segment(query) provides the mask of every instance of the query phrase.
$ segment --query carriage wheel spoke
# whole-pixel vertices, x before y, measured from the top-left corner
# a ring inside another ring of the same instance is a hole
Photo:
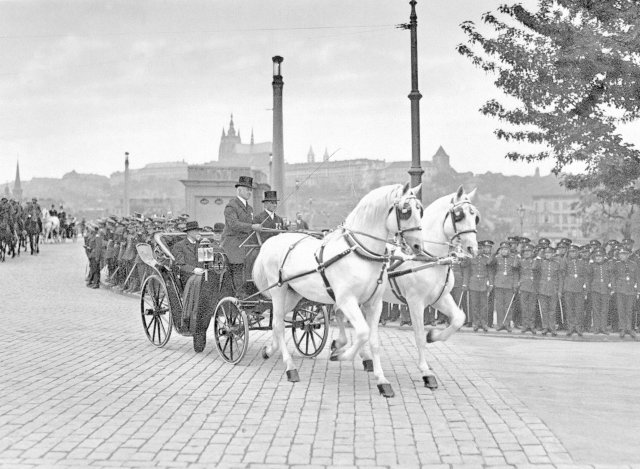
[[[151,326],[154,322],[155,321],[155,317],[153,315],[150,320],[147,323],[145,320],[145,326],[147,334],[148,336],[149,334],[149,330]]]
[[[226,341],[224,346],[222,350],[223,355],[228,356],[225,352],[226,352],[227,346],[229,345],[230,339],[229,335],[226,336]]]
[[[314,352],[318,348],[314,337],[312,333],[310,333],[309,332],[308,337],[310,337],[313,344],[314,350]],[[307,346],[308,344],[308,338],[307,340]]]
[[[162,320],[160,318],[159,323],[159,324],[163,331],[166,337],[167,334],[167,331],[164,325]]]
[[[312,329],[312,332],[316,335],[317,335],[319,340],[322,341],[323,337],[324,336],[322,336],[318,333],[317,333],[315,329]]]

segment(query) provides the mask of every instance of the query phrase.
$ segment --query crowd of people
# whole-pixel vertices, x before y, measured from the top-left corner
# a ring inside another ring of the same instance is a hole
[[[36,197],[23,203],[12,198],[2,197],[0,201],[0,260],[4,261],[7,255],[14,257],[22,251],[30,250],[31,254],[37,254],[39,250],[39,243],[45,239],[41,236],[49,236],[62,239],[76,237],[76,218],[67,214],[61,204],[57,210],[53,204],[50,209],[42,210]]]
[[[606,335],[612,332],[635,339],[638,328],[640,270],[638,266],[640,250],[633,250],[634,241],[630,239],[601,241],[595,239],[582,246],[574,244],[567,238],[562,239],[553,246],[549,239],[542,238],[535,244],[525,237],[512,236],[500,243],[494,251],[495,242],[489,240],[479,241],[479,255],[453,266],[455,285],[451,293],[455,301],[467,314],[468,325],[475,331],[487,331],[490,327],[497,331],[512,332],[515,326],[522,334],[539,332],[556,336],[559,330],[564,330],[567,336],[589,333]],[[431,308],[426,315],[425,322],[434,323],[436,312]],[[410,324],[408,317],[400,310],[399,319],[401,325]],[[394,315],[390,307],[387,314]]]

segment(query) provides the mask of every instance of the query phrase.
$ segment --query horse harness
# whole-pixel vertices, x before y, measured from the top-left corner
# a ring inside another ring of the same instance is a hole
[[[342,235],[349,247],[330,258],[326,260],[323,259],[324,250],[328,241],[325,239],[318,250],[313,254],[318,265],[315,269],[297,274],[283,280],[283,267],[291,251],[303,240],[310,235],[301,238],[290,246],[283,260],[279,269],[277,286],[315,272],[319,273],[323,281],[326,290],[331,299],[335,302],[335,295],[325,272],[329,266],[353,252],[363,259],[381,263],[381,269],[376,283],[376,287],[370,296],[364,303],[368,302],[375,294],[377,290],[384,280],[384,274],[390,257],[387,249],[381,254],[374,252],[362,244],[355,235],[358,234],[386,243],[387,239],[382,239],[372,235],[343,227],[341,227]],[[401,207],[397,201],[389,208],[388,215],[394,210],[398,229],[397,234],[405,245],[404,233],[414,231],[420,231],[422,227],[418,226],[402,229],[400,220],[408,220],[411,216],[411,208],[408,201]],[[422,217],[422,207],[420,204],[420,217]],[[409,198],[417,198],[413,196]]]

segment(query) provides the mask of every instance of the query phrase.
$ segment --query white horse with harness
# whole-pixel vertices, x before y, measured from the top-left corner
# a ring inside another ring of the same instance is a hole
[[[465,194],[461,185],[457,192],[440,198],[425,208],[421,223],[425,255],[416,257],[398,253],[404,260],[392,260],[388,274],[389,280],[383,296],[384,301],[395,304],[406,304],[409,309],[413,326],[418,354],[418,366],[422,373],[425,386],[432,389],[437,388],[437,380],[426,360],[426,344],[437,341],[445,341],[464,324],[465,314],[456,304],[450,294],[454,281],[451,263],[464,256],[476,256],[477,250],[476,227],[480,220],[478,210],[470,203],[475,194],[475,188],[470,194]],[[450,318],[450,325],[443,330],[431,329],[425,339],[424,326],[424,308],[430,305]],[[332,344],[332,349],[342,347],[347,341],[344,325],[341,315],[337,313],[337,322],[340,329],[339,337]],[[373,371],[371,361],[362,356],[365,370]],[[450,257],[450,248],[454,248],[453,255]],[[377,321],[373,327],[378,327]]]
[[[50,235],[52,240],[53,241],[60,242],[60,219],[56,216],[51,216],[45,207],[42,211],[43,237],[43,243],[46,243]]]
[[[355,331],[353,345],[332,351],[331,360],[352,360],[368,339],[374,355],[373,365],[380,391],[387,395],[394,395],[376,356],[379,346],[377,323],[382,309],[382,297],[386,281],[386,269],[389,257],[386,247],[387,240],[396,234],[417,253],[422,249],[421,223],[422,205],[415,195],[419,188],[410,189],[408,185],[381,186],[372,191],[363,198],[348,216],[343,226],[328,235],[322,240],[299,233],[282,234],[268,239],[262,247],[253,267],[253,279],[259,290],[272,299],[273,329],[272,342],[263,348],[263,357],[267,358],[281,349],[289,381],[299,381],[298,374],[284,341],[284,316],[303,298],[319,303],[336,305],[350,321]]]

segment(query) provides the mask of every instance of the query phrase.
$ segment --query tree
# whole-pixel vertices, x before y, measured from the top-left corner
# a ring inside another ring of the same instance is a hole
[[[472,21],[465,21],[461,26],[468,38],[467,44],[458,45],[458,51],[488,73],[496,75],[495,84],[502,92],[518,101],[518,106],[507,107],[495,99],[490,100],[479,110],[486,115],[495,117],[507,125],[494,131],[500,140],[539,144],[544,149],[535,153],[510,152],[506,156],[510,159],[531,162],[547,159],[555,159],[554,174],[559,175],[568,164],[581,163],[585,169],[581,174],[562,174],[562,182],[568,189],[591,192],[602,204],[640,204],[640,152],[622,138],[618,130],[619,124],[631,122],[640,116],[640,3],[635,0],[538,0],[537,11],[529,11],[520,4],[500,6],[496,14],[488,12],[481,18],[495,32],[495,37],[484,36]]]

